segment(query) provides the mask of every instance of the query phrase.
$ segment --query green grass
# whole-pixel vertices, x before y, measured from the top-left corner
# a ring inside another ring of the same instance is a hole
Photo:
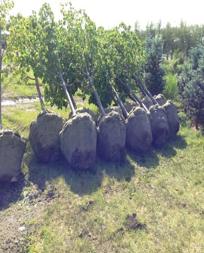
[[[79,253],[108,253],[146,253],[169,252],[173,253],[194,252],[204,253],[204,137],[192,130],[183,127],[176,139],[171,141],[162,150],[152,150],[149,154],[141,156],[129,154],[126,163],[122,166],[110,165],[99,160],[94,171],[77,173],[72,170],[63,162],[51,165],[43,165],[29,159],[29,153],[24,168],[27,180],[31,182],[43,191],[52,185],[56,197],[50,202],[40,216],[30,221],[34,229],[32,233],[28,238],[28,247],[27,252],[32,253]],[[27,136],[29,122],[36,117],[38,110],[28,111],[15,112],[9,107],[4,120],[5,125],[16,127],[21,123],[20,129]],[[139,227],[133,228],[127,224],[127,216],[136,214]]]
[[[3,98],[6,99],[15,99],[21,97],[33,97],[37,96],[37,94],[34,81],[30,80],[25,81],[20,75],[19,73],[14,70],[13,70],[7,75],[3,75],[4,78],[2,84]],[[43,92],[43,86],[41,86],[42,94]],[[31,72],[30,74],[27,75],[33,76]]]
[[[30,104],[25,104],[14,106],[9,106],[3,107],[2,112],[3,123],[3,127],[6,128],[13,130],[21,134],[21,136],[27,138],[29,133],[29,127],[32,121],[36,120],[37,116],[40,112],[40,107],[39,102],[35,102]],[[68,116],[70,111],[71,110],[67,109],[60,110],[55,107],[50,107],[48,104],[46,107],[48,111],[52,111],[55,112],[60,115],[64,118],[68,118]]]
[[[15,99],[21,97],[36,97],[37,95],[36,89],[34,84],[10,84],[8,85],[3,87],[3,98],[5,99],[9,98],[10,99]]]
[[[6,106],[2,108],[2,112],[3,124],[4,128],[7,128],[15,131],[21,134],[23,137],[27,138],[29,133],[29,127],[32,121],[36,120],[37,116],[40,112],[40,106],[39,102],[33,102],[35,103],[25,104],[19,104],[16,106]],[[50,111],[57,113],[65,119],[67,119],[70,113],[70,109],[68,108],[59,109],[58,110],[56,106],[51,107],[47,103],[46,108],[49,112]],[[87,108],[97,113],[98,112],[97,107],[93,104],[89,104],[86,102],[82,103],[80,100],[78,104],[82,107]]]

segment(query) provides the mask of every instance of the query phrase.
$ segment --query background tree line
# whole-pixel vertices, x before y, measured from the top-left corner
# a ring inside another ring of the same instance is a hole
[[[163,52],[164,56],[168,59],[172,59],[173,58],[175,54],[182,60],[185,60],[186,57],[188,57],[189,50],[194,47],[198,44],[203,42],[204,36],[204,25],[188,25],[184,22],[182,20],[179,26],[173,26],[169,23],[166,24],[166,26],[162,26],[162,23],[155,24],[151,23],[151,24],[147,26],[145,30],[139,30],[136,25],[135,29],[137,33],[138,31],[143,39],[144,38],[145,38],[147,34],[151,31],[153,35],[159,34],[162,36],[163,42]]]

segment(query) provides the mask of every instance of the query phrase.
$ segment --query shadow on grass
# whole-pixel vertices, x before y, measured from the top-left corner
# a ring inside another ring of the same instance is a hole
[[[102,171],[98,169],[98,164],[94,169],[87,171],[75,171],[67,166],[67,173],[65,174],[64,175],[66,183],[70,186],[70,190],[75,193],[79,195],[79,196],[88,195],[96,191],[101,186],[103,175]]]
[[[177,153],[177,149],[185,149],[187,146],[187,144],[185,140],[182,136],[178,135],[171,139],[163,146],[159,148],[152,148],[149,152],[145,153],[136,154],[131,151],[128,152],[131,159],[137,163],[138,165],[148,169],[155,168],[159,165],[159,159],[158,155],[168,158],[174,157]]]
[[[169,142],[169,146],[170,145],[175,148],[178,149],[185,149],[187,147],[187,143],[185,139],[185,138],[180,135],[175,136],[173,139],[172,138]]]
[[[5,209],[9,207],[10,204],[14,203],[20,199],[21,193],[25,185],[25,181],[24,180],[23,175],[21,175],[18,182],[14,183],[2,182],[0,184],[0,211]]]
[[[179,135],[169,140],[167,144],[161,148],[156,149],[157,153],[163,156],[164,157],[169,158],[174,157],[177,153],[177,149],[185,149],[187,146],[187,144],[185,140],[182,136]]]
[[[61,176],[64,177],[66,183],[70,186],[70,190],[75,193],[81,196],[90,194],[96,191],[101,185],[105,173],[106,174],[114,178],[119,181],[124,180],[130,181],[135,174],[134,167],[127,159],[124,164],[118,165],[103,162],[98,159],[96,165],[92,170],[84,171],[78,171],[71,169],[63,158],[59,161],[55,163],[49,164],[43,164],[32,158],[28,164],[29,170],[29,176],[28,180],[33,182],[35,184],[43,191],[44,191],[46,187],[46,183],[51,181]]]
[[[129,157],[140,166],[145,168],[150,169],[156,168],[159,164],[159,159],[157,155],[157,153],[153,148],[146,153],[141,153],[135,154],[134,152],[130,151],[129,152]]]
[[[75,171],[71,169],[63,158],[59,161],[55,163],[48,164],[44,164],[40,163],[33,158],[32,158],[28,165],[29,169],[29,180],[38,185],[38,186],[43,192],[46,187],[46,183],[47,183],[57,178],[62,176],[67,184],[70,186],[70,190],[79,195],[83,195],[90,194],[95,191],[101,186],[102,176],[102,172],[97,169],[93,169],[89,171]]]
[[[118,164],[105,162],[100,159],[98,159],[99,163],[99,170],[104,171],[102,172],[112,178],[114,178],[118,181],[124,181],[122,180],[130,181],[131,179],[135,174],[135,166],[133,166],[130,162],[126,156],[124,163]]]
[[[160,149],[151,149],[148,153],[144,154],[135,154],[131,152],[128,152],[127,158],[124,163],[120,165],[104,162],[98,158],[95,168],[91,170],[87,171],[78,171],[71,169],[69,165],[68,165],[63,157],[59,162],[48,164],[43,164],[38,162],[33,158],[31,158],[28,164],[29,172],[29,176],[28,180],[32,181],[35,185],[36,183],[42,191],[46,189],[46,183],[50,182],[54,179],[59,177],[63,177],[65,181],[70,188],[71,191],[81,196],[90,194],[96,191],[101,185],[103,178],[105,174],[119,181],[125,180],[129,182],[135,174],[135,167],[138,165],[150,169],[156,168],[159,164],[159,159],[158,154],[169,158],[176,155],[176,149],[180,148],[181,149],[186,147],[186,142],[181,136],[177,136],[174,140],[172,140],[164,147]],[[135,162],[135,164],[131,162],[131,160]]]
[[[168,158],[174,157],[177,153],[173,146],[170,144],[169,143],[165,144],[163,147],[157,148],[155,148],[156,151],[158,155],[160,154],[162,156]]]

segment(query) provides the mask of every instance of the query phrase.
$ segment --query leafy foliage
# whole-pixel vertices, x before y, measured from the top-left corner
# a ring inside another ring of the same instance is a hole
[[[48,49],[45,45],[46,35],[46,22],[45,18],[49,15],[49,6],[46,4],[44,4],[38,14],[34,11],[30,17],[24,17],[20,15],[12,17],[10,24],[10,34],[8,42],[8,50],[10,59],[17,65],[18,65],[20,69],[26,73],[32,72],[34,77],[41,77],[45,69],[44,66],[46,63],[46,59],[45,57]]]
[[[48,4],[44,4],[40,10],[39,13],[33,12],[31,16],[27,17],[20,16],[12,17],[10,24],[10,34],[8,42],[8,57],[14,64],[18,66],[21,72],[22,76],[27,75],[29,79],[34,79],[35,83],[41,105],[41,109],[44,111],[45,109],[39,86],[39,78],[42,78],[45,71],[45,67],[47,62],[48,47],[46,45],[47,32],[48,26],[47,22],[54,17]]]
[[[94,103],[101,107],[101,101],[104,106],[112,103],[113,97],[111,87],[113,85],[118,88],[116,81],[118,77],[122,76],[126,79],[131,79],[132,75],[138,72],[144,62],[144,51],[141,42],[136,34],[123,24],[111,30],[106,30],[102,28],[97,28],[95,24],[87,15],[84,11],[74,9],[71,4],[63,7],[62,11],[63,19],[55,23],[51,10],[48,6],[39,12],[39,17],[41,33],[41,40],[46,48],[40,61],[42,73],[38,74],[46,84],[45,91],[45,95],[52,105],[56,104],[59,107],[67,106],[67,100],[60,82],[60,72],[66,83],[67,88],[71,95],[74,95],[78,88],[85,95],[90,97],[89,101]],[[45,59],[44,65],[42,59]]]
[[[104,96],[103,96],[106,100],[106,105],[110,103],[113,98],[112,87],[119,91],[123,100],[125,100],[127,93],[122,83],[126,83],[127,82],[131,84],[133,76],[139,73],[143,67],[144,63],[144,50],[141,42],[136,33],[132,31],[130,27],[129,27],[124,24],[120,24],[119,26],[110,30],[106,31],[101,29],[99,34],[100,38],[100,59],[100,67],[98,70],[97,83],[101,84],[101,88],[104,92]],[[97,88],[100,88],[97,84]]]
[[[6,40],[5,36],[2,32],[4,31],[5,32],[7,28],[8,17],[7,16],[10,10],[13,6],[13,2],[9,0],[2,0],[4,1],[0,2],[0,130],[2,127],[2,115],[1,106],[2,88],[2,71],[3,59],[6,48]]]
[[[9,12],[12,8],[14,4],[12,0],[2,0],[0,3],[0,28],[1,30],[5,30],[7,25],[7,16]]]

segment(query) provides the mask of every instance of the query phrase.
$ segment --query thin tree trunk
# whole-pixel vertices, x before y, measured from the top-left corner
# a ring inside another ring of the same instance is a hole
[[[62,75],[62,73],[59,73],[62,84],[62,86],[66,95],[66,96],[68,100],[68,102],[70,106],[73,118],[75,115],[76,117],[76,111],[72,102],[71,96],[70,95],[67,89],[66,84]]]
[[[67,82],[66,84],[66,88],[70,96],[73,106],[75,109],[76,110],[77,110],[77,106],[72,94],[71,95],[71,91],[70,93],[68,86],[69,88],[69,84]]]
[[[40,101],[41,109],[43,112],[47,112],[46,111],[45,105],[43,100],[42,95],[40,88],[39,81],[37,77],[35,77],[35,84],[38,95],[39,101]]]
[[[103,106],[101,102],[100,98],[96,89],[93,83],[93,81],[92,77],[89,76],[89,73],[88,75],[88,80],[89,78],[88,82],[89,86],[92,90],[98,106],[102,115],[105,116],[105,114],[106,114]]]
[[[149,111],[147,107],[145,105],[141,100],[140,98],[135,95],[131,87],[126,83],[125,83],[121,80],[119,80],[124,87],[128,90],[129,97],[136,103],[140,105],[140,107],[144,108],[146,112],[150,113],[149,112]]]
[[[72,101],[73,105],[75,109],[76,110],[77,110],[77,106],[75,101],[71,93],[70,92],[70,97]]]
[[[144,96],[148,96],[151,100],[153,104],[158,104],[157,102],[149,91],[146,87],[146,86],[141,83],[141,82],[137,80],[136,76],[134,76],[134,80],[136,84],[139,88],[143,94]]]
[[[131,94],[133,98],[134,101],[140,105],[140,108],[141,106],[144,110],[145,108],[145,111],[149,113],[149,110],[146,106],[135,94]]]
[[[128,112],[125,107],[122,101],[119,96],[117,91],[116,91],[114,87],[111,87],[114,95],[115,95],[117,102],[119,105],[122,111],[125,118],[127,118],[129,114],[128,113]]]
[[[195,121],[195,126],[196,130],[199,130],[199,125],[197,119]]]

